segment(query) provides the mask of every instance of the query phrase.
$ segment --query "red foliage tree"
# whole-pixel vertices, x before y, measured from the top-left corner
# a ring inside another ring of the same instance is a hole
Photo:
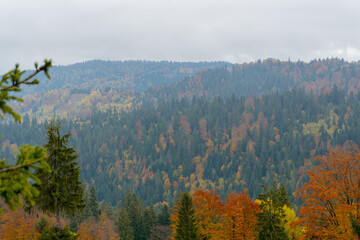
[[[247,188],[242,192],[237,194],[231,193],[227,198],[224,205],[220,200],[219,197],[213,190],[207,191],[203,191],[197,190],[194,194],[194,201],[195,215],[198,221],[200,233],[203,239],[222,239],[226,240],[233,239],[256,239],[257,237],[256,226],[257,218],[256,214],[261,211],[258,204],[256,203],[248,197]]]
[[[214,190],[207,191],[197,190],[194,194],[193,200],[195,212],[195,215],[199,223],[199,230],[200,234],[203,239],[214,239],[214,237],[220,235],[221,227],[221,216],[223,212],[223,203],[221,202],[219,197]]]
[[[224,214],[222,217],[222,239],[235,239],[239,240],[241,239],[245,240],[256,239],[257,237],[256,225],[257,219],[257,213],[261,212],[259,205],[249,198],[248,193],[246,188],[243,192],[237,194],[231,193],[225,201],[224,208]]]
[[[351,227],[350,216],[356,220],[360,220],[360,149],[356,146],[352,146],[347,148],[339,147],[335,150],[331,150],[324,156],[319,156],[314,159],[321,163],[307,171],[310,180],[297,191],[298,197],[302,198],[304,202],[299,212],[301,217],[300,221],[305,227],[306,231],[305,238],[338,239],[356,239]]]

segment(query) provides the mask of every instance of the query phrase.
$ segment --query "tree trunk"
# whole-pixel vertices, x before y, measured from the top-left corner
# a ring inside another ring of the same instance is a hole
[[[56,224],[55,222],[54,228],[57,232],[61,232],[63,230],[63,226],[61,226],[60,217],[60,211],[58,206],[56,209],[55,215],[56,219]]]

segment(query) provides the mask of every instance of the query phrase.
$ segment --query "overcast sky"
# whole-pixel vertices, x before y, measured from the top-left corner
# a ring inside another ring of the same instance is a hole
[[[30,0],[0,0],[0,73],[7,71],[18,62],[23,68],[32,68],[34,62],[49,58],[53,59],[56,65],[66,65],[93,59],[114,60],[163,60],[186,61],[209,61],[222,60],[241,63],[271,57],[275,58],[308,61],[315,58],[340,57],[350,61],[360,61],[360,0],[354,0],[193,0]]]

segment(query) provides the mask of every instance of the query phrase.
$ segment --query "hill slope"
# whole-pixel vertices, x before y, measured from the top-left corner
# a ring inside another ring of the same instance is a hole
[[[269,59],[261,61],[234,65],[228,68],[224,67],[213,68],[205,70],[191,77],[186,78],[173,84],[161,87],[151,87],[145,94],[148,100],[152,100],[156,102],[173,98],[180,99],[184,97],[190,99],[194,96],[204,96],[211,100],[215,96],[219,96],[225,99],[230,98],[233,94],[236,96],[247,96],[260,95],[276,91],[282,92],[297,87],[304,87],[307,92],[313,91],[315,93],[328,92],[336,85],[340,88],[344,89],[347,94],[353,93],[357,93],[360,87],[360,62],[356,63],[351,63],[338,59],[314,60],[309,63],[301,62],[284,62],[274,59]]]
[[[145,61],[108,61],[95,60],[66,66],[56,66],[50,69],[50,73],[52,77],[51,82],[41,77],[42,83],[32,88],[24,89],[23,95],[41,92],[42,93],[50,90],[61,89],[101,90],[110,88],[119,91],[132,90],[136,92],[141,92],[152,86],[160,86],[164,84],[171,84],[187,76],[190,76],[205,69],[228,64],[224,62],[175,62],[163,61],[159,62]]]
[[[151,88],[140,95],[133,91],[68,89],[57,89],[25,99],[25,104],[31,111],[49,116],[57,109],[68,111],[79,103],[82,107],[74,110],[74,118],[67,117],[63,122],[65,132],[72,131],[73,142],[81,156],[82,175],[86,184],[96,186],[100,199],[117,204],[126,189],[130,188],[147,203],[173,200],[179,191],[210,188],[215,188],[223,197],[230,192],[248,188],[252,197],[259,193],[261,184],[270,184],[274,180],[283,181],[291,193],[304,181],[304,171],[313,164],[313,156],[325,153],[331,146],[347,144],[349,139],[360,145],[360,108],[360,97],[357,93],[360,85],[360,64],[334,59],[301,63],[282,62],[270,59],[253,63],[208,69],[183,80],[158,88]],[[45,126],[25,118],[23,125],[12,124],[0,125],[2,150],[7,160],[16,154],[17,146],[25,143],[40,144],[44,142]]]
[[[24,103],[15,103],[12,105],[16,111],[24,115],[27,114],[41,121],[55,115],[72,118],[89,116],[94,111],[105,111],[109,109],[115,108],[119,111],[121,110],[130,111],[142,105],[142,99],[139,94],[151,86],[155,86],[159,87],[165,84],[171,84],[208,68],[229,65],[227,62],[175,62],[163,61],[159,62],[141,61],[105,61],[96,60],[67,66],[56,66],[52,68],[50,72],[52,79],[48,80],[43,77],[40,77],[41,84],[26,88],[20,93],[24,98]]]
[[[182,101],[160,104],[157,109],[151,108],[136,110],[130,113],[107,112],[103,113],[98,112],[83,121],[63,120],[64,132],[71,132],[74,145],[79,152],[83,178],[86,185],[96,185],[99,199],[118,204],[126,189],[131,189],[148,204],[163,201],[172,202],[179,191],[211,188],[215,188],[223,197],[233,191],[240,191],[245,188],[249,188],[249,193],[253,198],[261,191],[260,184],[270,185],[274,180],[282,181],[292,193],[304,180],[304,171],[313,164],[312,157],[326,152],[328,148],[352,140],[359,144],[360,140],[359,116],[360,95],[345,98],[344,91],[334,89],[328,94],[315,95],[307,94],[301,89],[281,94],[275,93],[258,97],[240,98],[232,98],[226,101],[216,98],[211,101],[201,98],[189,103]],[[43,144],[45,136],[45,129],[43,124],[38,125],[26,118],[23,124],[0,125],[2,136],[2,148],[7,159],[16,152],[17,146],[26,143]]]
[[[315,60],[309,63],[300,62],[282,62],[273,58],[261,61],[234,65],[223,63],[187,63],[131,61],[127,62],[113,62],[95,61],[63,67],[54,67],[53,72],[53,80],[41,82],[39,89],[29,88],[28,91],[44,91],[24,96],[24,104],[17,104],[13,105],[16,111],[36,118],[41,121],[55,115],[70,118],[83,118],[90,115],[95,111],[106,111],[114,108],[120,111],[132,111],[143,106],[148,107],[158,106],[159,102],[185,98],[191,100],[193,96],[199,97],[204,96],[210,100],[216,95],[228,100],[232,95],[239,96],[257,96],[277,91],[282,92],[297,87],[304,88],[306,92],[321,93],[328,93],[335,86],[345,90],[346,94],[357,93],[360,87],[360,63],[349,63],[339,59]]]

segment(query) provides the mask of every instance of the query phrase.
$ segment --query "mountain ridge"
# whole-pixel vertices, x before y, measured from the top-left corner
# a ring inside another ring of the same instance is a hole
[[[184,63],[135,61],[121,62],[92,61],[84,63],[89,68],[101,64],[87,77],[83,77],[83,82],[77,83],[80,88],[70,89],[71,85],[63,86],[45,92],[31,94],[24,96],[24,103],[13,105],[14,109],[23,115],[27,114],[31,117],[36,117],[40,122],[55,115],[62,117],[83,118],[95,111],[105,111],[114,108],[120,111],[132,111],[141,107],[151,107],[156,106],[162,101],[167,101],[184,99],[191,100],[193,96],[199,97],[203,96],[210,100],[216,96],[228,99],[234,96],[257,96],[277,91],[282,92],[295,88],[304,88],[306,92],[321,93],[329,93],[334,86],[345,90],[346,95],[357,93],[360,87],[360,62],[347,62],[341,59],[335,59],[314,60],[308,63],[283,61],[272,59],[259,60],[251,63],[235,64],[230,64],[222,62],[214,63]],[[104,67],[106,65],[131,64],[123,72],[122,79],[128,79],[119,85],[115,85],[120,78],[113,77],[120,74],[116,66],[112,71],[110,66]],[[42,81],[40,85],[45,85],[63,78],[56,75],[52,81]],[[149,67],[155,66],[155,70],[146,73],[146,69],[139,69],[142,65]],[[73,78],[80,78],[80,74],[86,75],[87,69],[83,69]],[[187,64],[189,64],[187,69],[194,72],[200,70],[192,75],[179,71],[185,71]],[[71,65],[68,74],[76,70],[76,66]],[[104,70],[102,74],[96,74],[97,69],[105,69],[111,70]],[[201,66],[214,66],[210,68],[201,68],[196,64],[206,64]],[[130,81],[128,75],[134,76],[138,80]],[[155,77],[161,75],[160,81]],[[80,62],[78,66],[85,66]],[[144,83],[137,86],[137,82]],[[169,66],[174,66],[169,71]],[[100,83],[93,84],[96,80]],[[60,73],[59,68],[55,72]],[[28,88],[28,92],[34,88]]]

